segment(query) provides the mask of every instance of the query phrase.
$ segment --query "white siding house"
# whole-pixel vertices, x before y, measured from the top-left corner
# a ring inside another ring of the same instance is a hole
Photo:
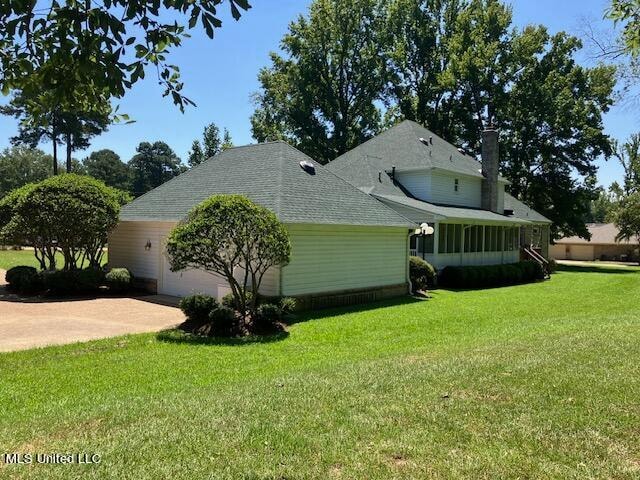
[[[291,260],[287,266],[271,268],[263,279],[260,291],[265,296],[296,296],[314,306],[322,304],[318,299],[337,298],[349,300],[349,294],[361,299],[364,291],[371,299],[406,294],[409,288],[408,269],[408,240],[414,224],[382,203],[357,189],[314,162],[312,171],[301,168],[300,161],[311,161],[299,151],[281,142],[230,149],[144,195],[123,208],[120,222],[109,238],[109,264],[113,267],[126,267],[150,288],[161,294],[183,296],[195,293],[206,293],[220,298],[231,291],[224,278],[199,270],[171,271],[165,253],[166,240],[170,232],[192,208],[213,194],[239,193],[272,210],[285,225],[289,233],[291,245]],[[239,267],[235,273],[236,278],[243,277]]]
[[[481,265],[511,263],[518,261],[528,251],[536,250],[544,256],[548,256],[548,238],[550,221],[506,193],[507,180],[498,175],[498,157],[497,132],[490,130],[483,133],[483,143],[491,148],[483,148],[482,163],[478,161],[414,122],[404,121],[334,160],[327,167],[341,177],[417,224],[429,223],[435,230],[433,236],[414,235],[410,241],[410,253],[423,258],[438,268],[461,265]]]

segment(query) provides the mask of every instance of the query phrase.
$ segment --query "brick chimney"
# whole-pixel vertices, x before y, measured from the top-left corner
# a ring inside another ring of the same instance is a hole
[[[498,131],[493,125],[489,125],[482,133],[481,157],[482,163],[482,173],[485,178],[482,180],[481,199],[481,208],[492,211],[498,213],[498,182],[499,160]]]

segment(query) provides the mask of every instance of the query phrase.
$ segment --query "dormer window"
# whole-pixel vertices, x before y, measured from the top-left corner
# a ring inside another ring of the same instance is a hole
[[[457,179],[454,179],[454,192],[459,192],[459,179],[455,178]]]

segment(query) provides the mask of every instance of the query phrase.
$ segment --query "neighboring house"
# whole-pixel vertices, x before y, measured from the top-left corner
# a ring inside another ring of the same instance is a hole
[[[415,235],[411,239],[411,254],[423,257],[438,269],[448,265],[475,265],[509,263],[518,261],[525,250],[533,249],[548,258],[550,221],[504,191],[509,180],[499,176],[498,132],[490,129],[483,132],[482,163],[471,157],[415,122],[404,121],[330,162],[327,168],[361,190],[418,224],[427,223],[434,226],[436,232],[430,236]]]
[[[618,241],[616,239],[619,232],[618,228],[612,223],[604,224],[595,223],[586,225],[591,235],[591,239],[587,240],[576,236],[563,238],[557,241],[551,248],[551,257],[556,259],[579,260],[603,260],[626,261],[635,261],[639,259],[638,243],[638,239],[634,237],[628,241],[624,240]]]
[[[109,236],[109,265],[115,267],[128,267],[137,278],[144,279],[149,288],[163,294],[182,296],[195,292],[207,293],[219,297],[231,291],[224,279],[198,270],[171,272],[165,254],[165,242],[170,231],[193,207],[214,194],[242,194],[273,211],[289,231],[292,248],[290,263],[285,267],[271,269],[263,280],[261,291],[264,295],[296,296],[308,300],[307,306],[345,303],[354,300],[365,301],[408,293],[408,235],[416,226],[394,210],[359,190],[286,143],[273,142],[229,149],[136,199],[122,209],[119,226]],[[311,168],[303,168],[302,162],[310,162]]]

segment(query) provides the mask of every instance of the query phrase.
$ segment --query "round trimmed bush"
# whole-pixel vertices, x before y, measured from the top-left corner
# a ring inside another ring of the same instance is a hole
[[[74,271],[76,280],[76,291],[80,293],[92,293],[97,292],[104,283],[105,278],[105,274],[103,270],[98,268],[88,268],[86,269]]]
[[[179,303],[179,307],[183,312],[187,318],[189,323],[199,326],[208,323],[210,314],[213,310],[219,307],[217,300],[213,296],[202,294],[197,294],[183,297]]]
[[[426,290],[435,286],[436,273],[432,265],[420,258],[413,255],[410,259],[410,277],[412,285],[414,291]]]
[[[110,291],[117,293],[123,293],[128,291],[132,288],[133,276],[129,270],[125,268],[112,268],[105,276],[105,282]]]
[[[59,295],[67,295],[77,293],[77,280],[75,271],[50,270],[42,272],[45,288],[51,293]]]
[[[277,324],[282,316],[282,309],[277,305],[269,303],[265,303],[258,307],[253,320],[253,328],[256,333],[263,333],[277,330]]]
[[[224,306],[232,309],[236,309],[238,308],[235,303],[235,299],[232,293],[228,293],[222,297],[220,303]],[[248,306],[250,304],[253,298],[252,292],[246,290],[245,297]]]
[[[239,333],[238,328],[238,322],[235,310],[229,307],[221,305],[209,311],[209,324],[204,326],[208,328],[208,335],[213,336],[228,337],[233,336]]]
[[[43,282],[36,268],[28,266],[17,266],[7,270],[5,277],[6,281],[11,289],[19,293],[35,293],[43,288]]]

